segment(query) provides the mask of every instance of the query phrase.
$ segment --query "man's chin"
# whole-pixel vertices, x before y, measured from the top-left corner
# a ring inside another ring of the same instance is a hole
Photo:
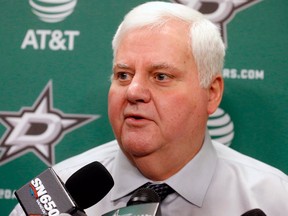
[[[151,145],[151,143],[146,143],[135,141],[129,142],[125,141],[121,143],[121,148],[124,153],[130,155],[130,157],[140,158],[141,157],[145,157],[149,155],[154,152],[154,150]]]

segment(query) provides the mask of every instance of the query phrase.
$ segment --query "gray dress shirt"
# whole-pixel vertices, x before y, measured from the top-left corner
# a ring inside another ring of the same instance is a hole
[[[197,155],[177,173],[175,175],[164,181],[174,189],[176,193],[170,194],[161,204],[161,211],[163,216],[239,216],[250,209],[259,208],[263,210],[267,216],[288,216],[288,177],[280,171],[268,165],[239,153],[232,149],[221,144],[211,141],[209,135],[206,134],[203,146]],[[137,168],[133,166],[120,150],[116,141],[112,141],[108,143],[95,148],[57,164],[54,168],[64,182],[76,171],[83,166],[93,161],[99,161],[106,167],[113,177],[115,184],[109,193],[99,202],[95,205],[85,210],[88,216],[97,216],[125,206],[129,199],[133,191],[150,180],[141,175]],[[10,216],[21,215],[19,206],[14,209]],[[169,160],[169,154],[166,159]]]

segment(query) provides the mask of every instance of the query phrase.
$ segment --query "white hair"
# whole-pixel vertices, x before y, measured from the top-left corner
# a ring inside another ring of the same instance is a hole
[[[128,31],[144,27],[159,28],[170,20],[179,20],[188,24],[190,29],[189,34],[190,41],[186,45],[191,47],[192,55],[194,58],[198,69],[200,85],[203,87],[208,87],[214,76],[222,73],[222,69],[224,62],[225,50],[225,46],[222,40],[218,27],[206,18],[199,12],[193,9],[183,5],[175,3],[162,2],[158,1],[148,2],[138,6],[131,10],[124,18],[124,19],[118,28],[112,42],[112,46],[114,54],[114,59],[118,47],[121,40]]]

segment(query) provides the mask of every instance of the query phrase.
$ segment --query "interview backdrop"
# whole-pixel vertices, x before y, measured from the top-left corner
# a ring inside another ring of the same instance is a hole
[[[7,215],[17,202],[13,192],[49,166],[94,147],[114,139],[107,115],[107,96],[112,59],[111,40],[116,29],[125,14],[133,7],[147,1],[141,0],[99,0],[87,1],[67,0],[54,3],[50,0],[2,0],[0,7],[0,155],[0,215]],[[287,86],[288,26],[288,4],[286,0],[229,0],[225,1],[213,0],[179,0],[174,2],[188,5],[204,13],[221,28],[221,33],[227,47],[227,54],[223,74],[225,81],[225,93],[220,108],[210,118],[208,124],[209,131],[213,138],[232,148],[272,165],[288,174],[288,132],[287,128],[288,116],[287,112],[288,98]]]

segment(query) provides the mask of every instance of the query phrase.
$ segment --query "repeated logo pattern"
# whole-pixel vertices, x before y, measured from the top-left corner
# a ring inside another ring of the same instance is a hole
[[[50,81],[38,98],[32,107],[24,107],[18,112],[0,112],[0,122],[6,127],[6,131],[0,140],[0,165],[7,162],[28,152],[34,152],[41,160],[50,165],[54,163],[54,147],[63,137],[67,133],[100,117],[97,115],[85,115],[65,114],[53,107],[52,82]],[[221,29],[223,38],[227,45],[227,40],[226,25],[234,16],[238,12],[261,0],[171,0],[174,2],[186,5],[199,11],[206,15],[210,20],[219,25]],[[21,48],[25,50],[27,46],[43,50],[47,47],[53,50],[74,50],[74,38],[81,33],[78,31],[64,31],[64,33],[59,30],[36,30],[36,31],[29,29],[23,41]],[[32,11],[41,21],[49,23],[55,23],[60,22],[72,14],[77,4],[77,0],[29,0]],[[229,146],[234,138],[234,126],[229,115],[220,108],[214,114],[209,117],[208,126],[209,132],[213,139],[221,142]],[[47,44],[42,41],[39,46],[35,37],[39,34],[42,38],[49,40]],[[63,36],[68,35],[68,40],[64,40]]]
[[[99,115],[89,115],[69,114],[65,114],[53,107],[52,82],[51,80],[44,89],[32,107],[24,107],[18,112],[0,112],[0,121],[7,129],[0,141],[0,164],[6,163],[12,159],[28,152],[33,152],[43,161],[47,164],[50,165],[54,164],[54,147],[62,139],[65,134],[90,122],[100,117]]]
[[[212,139],[228,146],[231,144],[234,137],[234,125],[228,113],[225,113],[224,109],[218,108],[215,113],[209,116],[208,123],[207,122],[208,129]]]
[[[32,11],[41,21],[49,23],[54,23],[62,21],[67,17],[72,14],[77,3],[77,0],[29,0],[29,3],[32,9]]]
[[[199,11],[207,16],[207,18],[219,26],[221,30],[222,37],[227,46],[227,32],[226,27],[228,23],[232,20],[236,13],[237,13],[249,7],[253,4],[257,3],[261,0],[175,0],[172,2],[176,2],[181,4],[186,5],[194,9]]]

